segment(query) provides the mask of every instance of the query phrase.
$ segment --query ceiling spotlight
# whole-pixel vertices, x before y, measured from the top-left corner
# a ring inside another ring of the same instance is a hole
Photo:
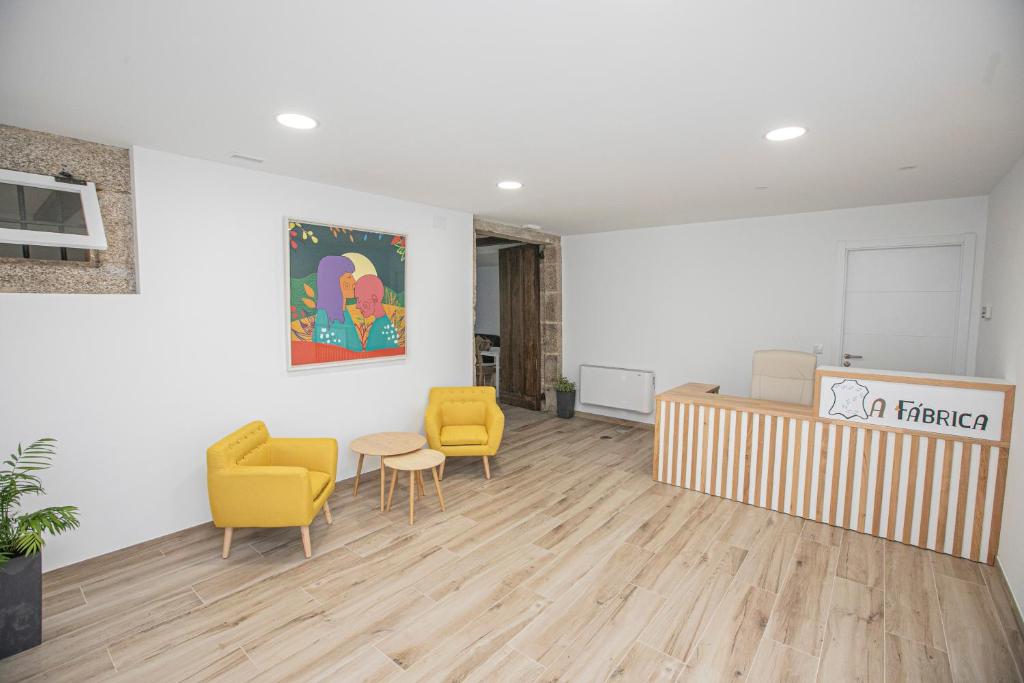
[[[311,117],[302,114],[292,113],[284,113],[277,115],[276,119],[279,124],[291,128],[303,130],[307,130],[312,129],[318,126],[318,122]]]
[[[524,186],[521,182],[513,180],[506,180],[498,183],[497,187],[504,190],[518,190]]]
[[[770,141],[786,141],[795,139],[801,137],[807,132],[805,128],[798,126],[789,126],[772,130],[765,134],[765,138]]]

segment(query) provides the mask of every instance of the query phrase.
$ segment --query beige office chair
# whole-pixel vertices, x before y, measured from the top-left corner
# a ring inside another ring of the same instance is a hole
[[[813,398],[813,384],[816,365],[816,355],[809,353],[784,350],[760,350],[753,353],[751,397],[757,399],[811,405]]]

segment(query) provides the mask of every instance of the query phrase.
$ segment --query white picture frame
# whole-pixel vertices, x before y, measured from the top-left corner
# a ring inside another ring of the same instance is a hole
[[[286,370],[290,373],[306,373],[379,363],[403,363],[408,357],[408,337],[406,329],[402,353],[375,357],[355,358],[330,362],[304,363],[297,364],[293,351],[294,336],[292,326],[293,320],[291,315],[292,289],[291,226],[296,223],[346,230],[392,237],[400,237],[406,250],[408,243],[408,233],[392,232],[378,228],[326,222],[325,221],[285,216],[282,225],[284,264],[284,308],[283,313],[287,328],[286,347]],[[402,260],[405,280],[402,309],[404,316],[408,306],[408,252],[406,251]]]

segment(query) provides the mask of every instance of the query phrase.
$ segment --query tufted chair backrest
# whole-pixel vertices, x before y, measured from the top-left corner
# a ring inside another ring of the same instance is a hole
[[[459,387],[435,387],[431,388],[429,398],[430,402],[457,401],[465,401],[478,400],[491,403],[496,402],[496,395],[495,388],[491,386],[461,386]]]
[[[431,389],[429,399],[430,404],[439,408],[439,417],[441,425],[485,425],[488,404],[494,404],[496,400],[495,388],[487,386],[472,386],[470,387],[435,387]]]
[[[262,466],[270,464],[269,433],[265,424],[261,421],[253,421],[228,435],[209,447],[207,451],[207,463],[209,472],[235,466]]]

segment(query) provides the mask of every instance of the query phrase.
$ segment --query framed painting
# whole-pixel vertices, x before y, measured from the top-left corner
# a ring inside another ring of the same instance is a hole
[[[288,370],[301,370],[400,358],[406,355],[407,339],[406,316],[406,235],[373,230],[288,219],[285,226],[286,260],[286,284],[288,300]]]

